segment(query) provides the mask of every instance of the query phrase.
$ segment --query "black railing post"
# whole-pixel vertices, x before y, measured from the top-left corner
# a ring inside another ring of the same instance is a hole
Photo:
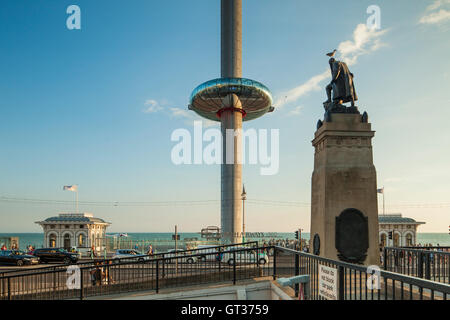
[[[393,253],[394,257],[394,266],[393,270],[394,272],[398,272],[397,268],[398,264],[398,252],[396,249]]]
[[[431,275],[430,260],[431,256],[429,252],[425,253],[426,257],[425,262],[425,279],[429,280],[431,279]]]
[[[83,286],[84,288],[83,281],[84,283],[83,278],[83,269],[80,268],[80,300],[83,300],[84,298],[84,293]]]
[[[156,293],[159,293],[159,260],[156,260]],[[163,262],[163,268],[164,266],[164,260]]]
[[[262,271],[261,266],[259,261],[260,259],[259,252],[260,252],[258,247],[257,245],[256,252],[256,264],[257,274],[258,276],[262,276]],[[264,251],[262,251],[262,256],[264,253]]]
[[[277,254],[276,247],[273,247],[273,280],[276,280],[276,273],[277,275],[276,266]]]
[[[344,287],[345,277],[344,268],[343,266],[339,266],[338,268],[339,278],[339,286],[338,299],[341,300],[345,300],[345,292]]]
[[[9,276],[7,279],[7,284],[8,296],[8,300],[11,300],[11,284]]]
[[[234,260],[233,265],[233,285],[237,284],[236,283],[236,263],[237,265],[236,258],[236,254],[237,253],[233,252],[233,262]]]
[[[259,250],[257,247],[256,252],[256,264],[259,269]]]
[[[388,270],[387,267],[387,258],[388,260],[387,248],[384,248],[383,253],[383,266],[384,270]]]
[[[299,275],[299,255],[297,254],[295,254],[295,269],[294,273],[296,277],[297,276]],[[295,285],[295,297],[298,297],[299,293],[299,285],[297,282]]]
[[[56,290],[56,267],[54,267],[53,270],[53,290]]]
[[[424,253],[420,252],[418,253],[417,262],[417,275],[419,278],[423,278],[423,257]]]

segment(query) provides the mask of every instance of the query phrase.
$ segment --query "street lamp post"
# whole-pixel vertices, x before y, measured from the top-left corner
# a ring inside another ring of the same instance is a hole
[[[302,239],[301,234],[302,230],[303,229],[299,228],[299,243],[300,251],[302,251]]]
[[[243,220],[242,233],[242,242],[245,242],[245,206],[246,194],[245,187],[243,184],[243,190],[241,196],[241,197],[243,204],[243,213],[242,218],[243,216],[242,222]]]

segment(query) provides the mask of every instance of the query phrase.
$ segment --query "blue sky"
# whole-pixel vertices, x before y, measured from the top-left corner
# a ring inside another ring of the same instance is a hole
[[[173,146],[170,135],[177,127],[192,130],[192,122],[199,118],[187,109],[189,95],[198,84],[220,76],[220,2],[212,0],[183,1],[179,0],[87,1],[45,1],[3,0],[0,5],[0,153],[0,196],[71,201],[75,195],[62,189],[63,185],[78,184],[80,201],[133,202],[220,200],[220,167],[207,165],[174,166],[169,155]],[[313,149],[311,144],[317,120],[323,117],[322,103],[325,99],[326,76],[320,77],[328,69],[326,53],[339,47],[338,58],[350,59],[361,111],[367,111],[376,134],[373,143],[379,186],[385,186],[388,212],[399,212],[427,223],[418,230],[425,232],[447,232],[450,214],[449,126],[450,112],[450,61],[450,1],[357,1],[243,0],[243,76],[263,82],[271,89],[276,101],[276,111],[250,123],[245,123],[245,128],[280,129],[280,170],[276,176],[260,176],[258,166],[245,165],[243,176],[249,199],[310,203],[310,182],[313,165]],[[203,226],[220,224],[220,203],[216,201],[208,205],[166,206],[98,206],[80,205],[81,209],[112,222],[111,231],[146,232],[169,231],[178,223],[180,231],[199,231]],[[251,231],[292,231],[299,226],[308,231],[310,210],[307,205],[279,206],[250,203],[246,205],[246,230]],[[0,201],[0,232],[37,232],[41,229],[34,222],[74,207],[69,204],[43,204]],[[370,32],[364,28],[368,15],[365,10],[374,3],[381,8],[381,30]],[[82,30],[67,30],[67,6],[75,4],[81,8]]]

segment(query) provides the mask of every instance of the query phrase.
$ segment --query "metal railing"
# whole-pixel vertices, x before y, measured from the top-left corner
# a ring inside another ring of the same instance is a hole
[[[439,251],[450,252],[450,246],[406,246],[401,248],[407,249],[411,249],[428,250],[435,250]]]
[[[106,247],[107,251],[112,251],[120,249],[135,249],[141,251],[145,251],[151,244],[154,251],[166,251],[174,248],[174,240],[170,239],[139,239],[141,240],[130,238],[115,238],[107,237],[105,238],[101,238]],[[178,242],[178,247],[182,248],[186,248],[197,245],[201,245],[220,244],[220,241],[214,240],[210,240],[190,238],[181,238]]]
[[[160,289],[166,288],[188,286],[209,283],[230,282],[234,284],[238,281],[257,277],[270,275],[270,267],[268,261],[262,261],[264,248],[238,248],[240,247],[222,249],[215,252],[200,253],[169,257],[158,257],[142,261],[99,262],[95,265],[89,266],[75,266],[53,270],[44,270],[32,273],[6,275],[0,278],[0,300],[39,299],[49,299],[53,300],[66,299],[83,299],[87,297],[139,291],[148,291],[152,293],[158,293]]]
[[[383,266],[384,270],[396,272],[403,274],[434,281],[450,284],[450,252],[442,251],[440,250],[400,248],[389,247],[384,249],[383,256]]]
[[[84,299],[90,297],[130,292],[146,291],[150,294],[155,294],[167,288],[192,286],[196,285],[227,282],[235,284],[239,281],[269,276],[274,279],[299,275],[308,275],[310,280],[308,299],[319,300],[332,298],[340,300],[446,300],[450,293],[450,285],[381,269],[375,266],[368,267],[333,260],[294,250],[275,246],[267,247],[245,247],[241,246],[232,247],[228,246],[217,247],[216,252],[196,252],[192,254],[182,254],[171,256],[159,256],[143,261],[99,261],[93,265],[79,265],[53,270],[43,270],[33,273],[11,274],[0,277],[0,299],[16,300],[21,299]],[[323,270],[331,270],[328,281],[331,279],[331,294],[324,289]],[[294,290],[297,295],[301,294],[297,285]],[[267,257],[267,252],[273,252],[273,256]]]
[[[336,283],[334,287],[336,291],[335,299],[342,300],[446,300],[450,294],[450,286],[446,284],[435,282],[428,280],[392,272],[373,267],[371,268],[365,266],[352,264],[333,260],[294,250],[279,247],[275,247],[273,259],[274,261],[273,278],[282,277],[290,277],[298,275],[309,275],[310,279],[309,290],[311,300],[320,300],[325,299],[322,286],[324,282],[320,280],[320,274],[319,270],[322,266],[330,268],[335,271],[336,277]],[[298,286],[295,290],[296,297],[298,295]]]
[[[258,246],[257,241],[248,242],[237,244],[231,244],[225,245],[209,246],[206,248],[183,250],[179,250],[176,252],[163,252],[150,255],[144,255],[137,257],[120,258],[120,262],[126,262],[141,261],[149,259],[162,258],[168,256],[189,255],[196,254],[200,255],[200,259],[203,259],[206,253],[215,252],[219,250],[228,250],[234,248],[253,248]],[[25,269],[21,268],[0,272],[0,279],[4,276],[12,274],[30,274],[38,272],[48,271],[67,270],[69,265],[65,264],[58,264],[60,265],[45,266],[47,267],[37,266],[34,268],[29,268]],[[76,263],[76,265],[80,267],[91,267],[100,261],[103,264],[118,263],[117,259],[106,259],[99,258],[88,261]]]

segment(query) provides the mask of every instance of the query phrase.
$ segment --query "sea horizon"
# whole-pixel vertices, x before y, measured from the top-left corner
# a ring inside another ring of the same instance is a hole
[[[33,232],[23,233],[10,233],[0,233],[0,243],[5,240],[1,239],[1,238],[12,237],[19,237],[19,247],[23,250],[29,245],[35,246],[37,248],[43,246],[44,238],[44,233]],[[136,241],[136,243],[148,241],[162,241],[166,242],[172,240],[172,236],[174,232],[120,232],[128,235],[127,240]],[[417,233],[417,244],[428,244],[444,246],[450,246],[450,235],[446,233],[426,232],[421,233]],[[295,239],[295,232],[247,232],[247,239],[250,241],[261,241],[273,239],[287,239],[291,240]],[[200,232],[179,232],[180,238],[182,240],[189,238],[196,238],[200,241],[207,240],[202,238]],[[309,240],[310,236],[310,232],[302,232],[302,239]],[[107,232],[108,236],[119,234],[119,232]]]

